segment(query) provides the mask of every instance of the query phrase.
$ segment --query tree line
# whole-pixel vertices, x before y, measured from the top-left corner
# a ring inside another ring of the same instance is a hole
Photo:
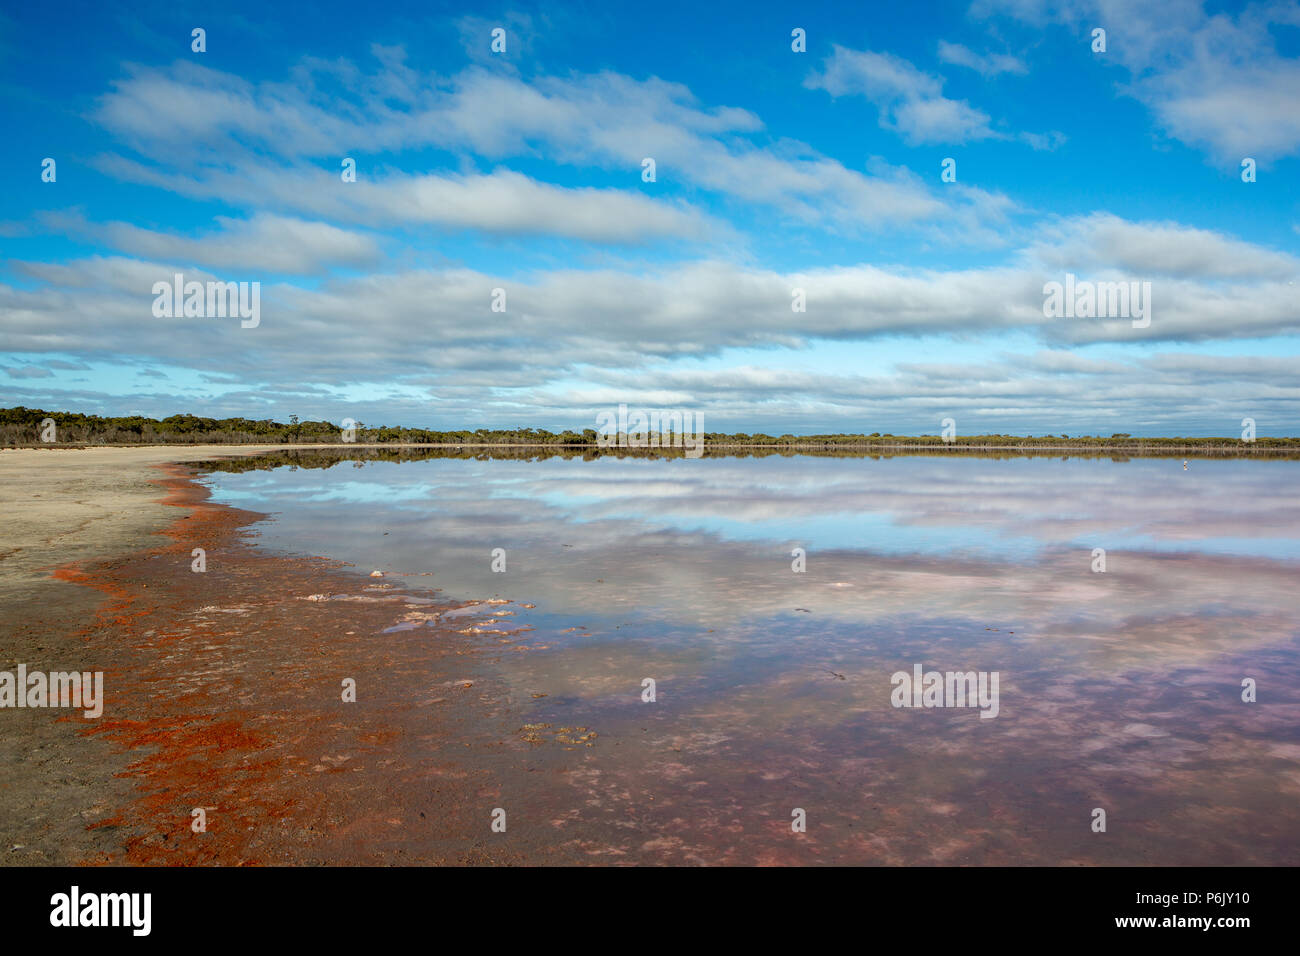
[[[399,445],[426,444],[464,447],[513,445],[538,447],[599,448],[596,429],[552,431],[537,428],[440,430],[391,426],[369,426],[359,422],[348,432],[332,421],[300,420],[295,414],[286,424],[269,419],[226,418],[218,419],[187,414],[157,419],[140,416],[104,416],[17,407],[0,409],[0,446],[41,445],[52,421],[56,444],[118,445],[123,444],[390,444]],[[1237,437],[1135,437],[1127,433],[1098,436],[982,434],[957,436],[947,442],[939,435],[902,435],[874,432],[771,436],[763,433],[704,433],[705,447],[732,446],[808,450],[867,447],[931,448],[935,450],[970,448],[1025,448],[1116,449],[1139,452],[1190,450],[1300,450],[1300,438],[1260,437],[1248,443]],[[651,435],[651,445],[670,445],[669,436],[656,443]]]

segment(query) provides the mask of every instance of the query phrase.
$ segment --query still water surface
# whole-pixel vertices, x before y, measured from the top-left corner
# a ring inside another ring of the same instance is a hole
[[[518,789],[524,820],[542,821],[565,852],[599,861],[670,862],[1293,864],[1300,855],[1300,462],[1248,460],[1084,459],[946,457],[653,459],[609,456],[595,459],[351,461],[206,475],[217,501],[272,514],[256,527],[261,547],[335,558],[456,600],[509,599],[468,613],[500,651],[497,667],[528,724],[543,772]],[[977,707],[894,707],[891,674],[924,670],[998,673],[997,717],[983,720]],[[428,617],[412,612],[392,626],[421,628]],[[791,833],[794,809],[806,811],[807,833]],[[1257,682],[1257,702],[1241,700],[1247,677]],[[1106,833],[1093,832],[1096,807],[1106,810]],[[644,679],[655,680],[656,701],[642,702]],[[504,549],[505,572],[493,572],[494,549]]]

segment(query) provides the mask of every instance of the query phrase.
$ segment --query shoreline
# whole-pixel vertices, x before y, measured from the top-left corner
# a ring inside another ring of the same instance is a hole
[[[839,452],[869,456],[885,451],[972,452],[999,452],[1009,454],[1070,453],[1133,457],[1159,457],[1184,453],[1217,457],[1248,457],[1282,455],[1300,455],[1300,448],[1283,445],[1247,443],[1216,445],[1193,441],[1165,444],[1171,439],[1153,439],[1125,445],[1079,443],[1059,444],[1016,443],[978,444],[959,442],[850,442],[762,443],[702,442],[706,457],[710,450],[763,450],[776,454],[792,454],[813,452]],[[680,446],[666,445],[627,446],[562,443],[489,442],[433,443],[409,442],[352,442],[255,444],[119,443],[70,442],[65,444],[11,444],[0,447],[0,452],[120,449],[209,449],[208,458],[219,457],[223,450],[230,455],[255,455],[270,451],[304,450],[397,449],[435,449],[454,450],[477,449],[545,449],[604,455],[659,453],[684,450]]]
[[[70,569],[120,562],[136,552],[147,551],[176,516],[175,509],[162,503],[153,464],[187,457],[181,449],[142,451],[132,454],[89,450],[53,457],[0,449],[0,506],[7,516],[0,545],[0,617],[7,625],[0,633],[0,669],[11,670],[20,663],[47,670],[79,670],[87,652],[86,634],[109,597],[75,580]],[[86,831],[86,825],[102,816],[108,804],[124,799],[130,787],[114,774],[124,767],[107,740],[81,737],[76,723],[59,712],[28,709],[0,710],[0,844],[0,865],[70,864],[106,848],[105,840]]]
[[[91,720],[76,712],[29,708],[0,710],[0,865],[65,865],[514,863],[523,851],[515,840],[508,851],[493,848],[480,818],[481,792],[494,786],[483,756],[509,736],[510,701],[492,672],[492,647],[461,623],[438,623],[439,612],[480,602],[452,602],[389,581],[377,582],[328,558],[261,553],[249,539],[249,528],[266,516],[213,503],[186,464],[136,458],[132,475],[118,471],[120,494],[96,493],[30,517],[27,531],[76,516],[76,527],[45,539],[39,548],[7,550],[0,559],[6,619],[19,623],[0,642],[0,670],[25,662],[30,669],[100,671],[105,674],[105,713]],[[86,546],[86,559],[64,560],[45,578],[46,559],[75,543]],[[151,503],[140,502],[139,468],[153,471]],[[355,680],[357,703],[344,703],[340,689],[344,677]],[[207,572],[191,571],[193,547],[206,549]],[[26,487],[31,497],[47,496],[64,479]],[[386,634],[396,620],[412,618],[424,626]],[[197,808],[205,808],[206,831],[192,829]],[[124,514],[97,510],[116,501]]]

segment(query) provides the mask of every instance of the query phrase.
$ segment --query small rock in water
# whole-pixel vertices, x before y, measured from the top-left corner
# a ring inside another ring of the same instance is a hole
[[[385,575],[380,570],[375,570],[371,572],[370,577],[375,578],[381,578]]]

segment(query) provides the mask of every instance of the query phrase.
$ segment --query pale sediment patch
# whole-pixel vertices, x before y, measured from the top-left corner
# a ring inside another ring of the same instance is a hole
[[[46,587],[62,596],[81,589],[50,579],[50,570],[73,561],[88,562],[108,558],[148,545],[150,537],[177,519],[175,509],[160,502],[158,465],[255,454],[279,447],[271,445],[246,446],[208,445],[192,446],[98,447],[0,450],[0,508],[6,516],[0,535],[0,607]]]
[[[250,455],[275,446],[181,446],[0,449],[0,600],[0,667],[22,663],[44,670],[80,669],[88,651],[80,631],[93,622],[106,594],[53,576],[55,569],[75,563],[85,565],[112,560],[149,547],[178,516],[177,508],[162,503],[158,466],[225,455]],[[114,775],[121,766],[108,741],[79,734],[81,723],[39,710],[6,710],[0,728],[0,865],[66,864],[76,862],[109,845],[108,832],[86,830],[123,800],[130,784]]]

